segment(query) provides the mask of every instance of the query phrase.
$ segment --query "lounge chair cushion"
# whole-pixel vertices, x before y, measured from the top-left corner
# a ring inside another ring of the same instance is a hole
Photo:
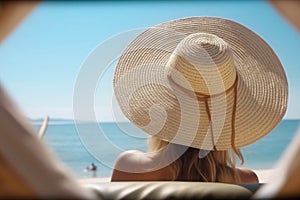
[[[218,183],[194,182],[110,182],[112,183],[92,184],[86,184],[85,186],[93,189],[100,199],[181,199],[237,199],[249,199],[253,194],[253,190],[249,189],[244,186],[232,184]]]

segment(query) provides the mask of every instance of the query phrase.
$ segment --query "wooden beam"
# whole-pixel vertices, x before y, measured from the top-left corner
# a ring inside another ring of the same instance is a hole
[[[22,20],[34,9],[39,2],[40,1],[0,1],[0,43],[7,37]]]
[[[269,0],[270,3],[283,17],[296,28],[300,31],[300,1],[298,0]]]

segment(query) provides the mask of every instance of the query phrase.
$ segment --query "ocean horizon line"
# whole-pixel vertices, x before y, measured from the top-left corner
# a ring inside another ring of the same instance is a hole
[[[121,121],[116,121],[106,120],[108,121],[100,120],[96,120],[98,121],[92,120],[76,120],[72,118],[53,118],[49,117],[49,121],[48,124],[61,124],[78,123],[131,123],[131,122],[127,120]],[[43,123],[44,119],[44,118],[40,117],[42,118],[27,118],[30,122],[34,124],[38,124]]]
[[[105,121],[101,120],[97,121],[87,120],[75,120],[71,118],[53,118],[49,117],[48,121],[48,125],[70,125],[75,124],[79,125],[90,124],[103,124],[101,125],[108,124],[119,124],[117,123],[124,124],[133,124],[132,122],[128,121],[111,121],[109,120]],[[44,118],[38,118],[32,119],[28,118],[28,120],[31,125],[38,126],[42,125]],[[292,122],[292,121],[300,123],[300,118],[290,118],[286,119],[282,119],[282,120],[280,123],[284,121],[288,121]]]
[[[73,122],[73,123],[77,122],[84,123],[123,123],[125,122],[132,123],[128,120],[119,121],[109,120],[76,120],[72,118],[53,118],[49,117],[49,123],[52,122]],[[44,117],[33,118],[27,117],[27,119],[31,122],[35,123],[38,122],[42,122],[44,121]],[[283,118],[282,121],[296,121],[300,120],[300,118]]]

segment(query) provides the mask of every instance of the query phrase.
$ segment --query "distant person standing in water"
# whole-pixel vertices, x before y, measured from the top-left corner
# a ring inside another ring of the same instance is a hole
[[[93,172],[93,177],[96,177],[97,175],[97,166],[93,163],[90,164],[92,165],[87,166],[84,171],[86,172],[91,171]]]
[[[255,142],[263,137],[273,130],[283,118],[287,108],[288,86],[284,70],[277,56],[268,44],[256,34],[242,25],[227,19],[211,17],[192,17],[167,22],[151,27],[139,35],[130,43],[121,56],[117,64],[114,77],[114,90],[116,98],[123,113],[133,123],[149,134],[149,146],[150,152],[146,153],[134,150],[122,153],[116,160],[112,176],[112,181],[168,181],[172,180],[239,183],[244,182],[258,182],[257,176],[251,169],[236,168],[236,156],[244,163],[243,156],[239,148]]]

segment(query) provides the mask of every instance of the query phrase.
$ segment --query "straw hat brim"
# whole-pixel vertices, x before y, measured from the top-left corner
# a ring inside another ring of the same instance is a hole
[[[241,147],[253,143],[266,135],[277,126],[285,114],[287,106],[288,86],[285,72],[279,60],[273,50],[261,37],[242,25],[227,19],[211,17],[190,17],[166,22],[149,28],[134,39],[124,51],[117,64],[114,77],[114,91],[121,110],[128,119],[150,135],[154,135],[164,140],[197,148],[211,150],[213,145],[219,150],[226,150],[231,148],[233,143],[235,147]],[[165,77],[165,68],[169,58],[179,42],[188,35],[200,32],[214,34],[228,43],[233,53],[234,63],[238,77],[235,119],[234,125],[232,125],[232,116],[234,100],[233,94],[226,94],[209,101],[214,133],[212,141],[209,126],[209,121],[205,107],[204,102],[197,102],[190,100],[182,102],[183,94],[174,92]],[[235,133],[234,139],[231,132],[234,127]]]

